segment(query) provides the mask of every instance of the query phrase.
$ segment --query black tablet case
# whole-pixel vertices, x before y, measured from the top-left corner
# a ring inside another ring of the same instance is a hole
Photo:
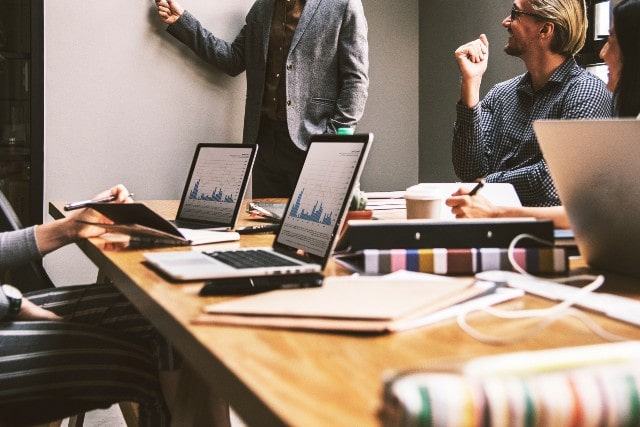
[[[524,233],[532,235],[549,243],[545,244],[529,239],[523,239],[517,247],[538,247],[552,245],[554,241],[554,228],[552,220],[524,220],[454,220],[450,221],[418,220],[397,221],[373,220],[357,220],[349,222],[345,231],[336,248],[336,252],[351,252],[366,249],[410,249],[433,248],[507,248],[515,237]]]

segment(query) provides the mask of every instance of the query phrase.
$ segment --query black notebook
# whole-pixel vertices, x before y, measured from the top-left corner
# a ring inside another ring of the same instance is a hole
[[[143,203],[92,203],[87,206],[97,211],[112,221],[114,224],[96,223],[91,223],[104,228],[109,232],[125,234],[130,235],[131,239],[143,243],[169,245],[194,245],[233,241],[239,240],[240,236],[236,232],[199,229],[179,229]]]

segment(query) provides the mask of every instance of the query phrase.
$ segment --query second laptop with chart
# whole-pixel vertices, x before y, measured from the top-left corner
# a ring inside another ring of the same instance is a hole
[[[254,277],[272,275],[320,273],[326,264],[335,246],[339,230],[346,215],[354,187],[361,175],[373,138],[372,134],[355,135],[317,135],[312,137],[303,167],[294,192],[287,206],[281,227],[271,248],[243,249],[230,251],[222,250],[210,252],[190,251],[150,252],[144,254],[147,261],[153,266],[175,280],[198,280],[231,277]],[[251,256],[253,260],[246,260],[247,256]]]
[[[100,225],[112,232],[128,234],[134,239],[146,243],[184,245],[194,245],[239,240],[239,234],[231,231],[236,225],[250,176],[257,149],[257,145],[227,144],[212,144],[202,143],[197,145],[184,188],[176,220],[168,221],[143,203],[126,203],[122,204],[100,203],[92,203],[88,205],[110,219],[112,223]]]
[[[258,145],[238,144],[210,144],[202,143],[197,145],[180,201],[177,215],[173,223],[180,228],[194,229],[203,228],[217,230],[229,230],[235,227],[241,209],[244,196],[250,177]]]

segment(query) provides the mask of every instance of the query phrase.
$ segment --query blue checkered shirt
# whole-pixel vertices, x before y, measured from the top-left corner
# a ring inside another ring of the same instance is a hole
[[[534,92],[529,73],[524,74],[494,86],[477,106],[470,108],[458,103],[452,150],[452,158],[456,175],[463,181],[472,181],[484,177],[487,182],[504,182],[513,184],[524,206],[553,206],[561,204],[546,163],[543,157],[532,127],[534,121],[540,119],[574,119],[611,117],[613,113],[612,97],[602,81],[576,64],[574,58],[569,58],[552,75],[547,83],[541,90]]]

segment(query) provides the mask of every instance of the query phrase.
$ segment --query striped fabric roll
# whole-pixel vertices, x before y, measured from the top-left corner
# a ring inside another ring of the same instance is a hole
[[[383,426],[405,427],[452,426],[468,427],[489,426],[577,426],[635,426],[640,424],[640,362],[619,365],[609,365],[540,374],[476,377],[442,373],[413,373],[385,382],[381,419]]]
[[[479,248],[457,249],[434,248],[432,249],[367,249],[362,251],[365,274],[386,274],[401,270],[440,274],[460,275],[492,270],[513,270],[512,266],[508,258],[508,248]],[[564,248],[515,248],[513,254],[517,264],[531,274],[563,273],[567,271],[568,265],[567,253]]]

